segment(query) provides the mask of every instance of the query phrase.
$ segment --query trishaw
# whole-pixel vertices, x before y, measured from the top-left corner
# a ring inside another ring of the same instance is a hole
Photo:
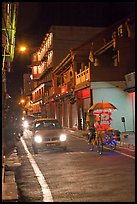
[[[112,117],[111,119],[112,112],[110,111],[115,110],[116,110],[116,107],[113,105],[107,102],[100,102],[102,103],[97,103],[97,106],[95,106],[96,104],[90,107],[89,111],[92,110],[94,114],[95,116],[96,114],[96,119],[94,124],[95,128],[95,135],[93,139],[91,141],[91,145],[90,143],[91,149],[89,150],[93,150],[96,149],[99,154],[102,154],[103,150],[103,147],[106,146],[114,150],[116,147],[117,141],[117,137],[114,130],[111,126]]]

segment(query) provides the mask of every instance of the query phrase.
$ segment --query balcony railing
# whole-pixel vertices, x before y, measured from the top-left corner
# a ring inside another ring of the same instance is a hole
[[[78,75],[76,71],[75,73],[76,81],[76,85],[80,84],[86,81],[89,81],[90,79],[90,68],[87,68],[83,71],[82,72],[80,68],[80,72]]]

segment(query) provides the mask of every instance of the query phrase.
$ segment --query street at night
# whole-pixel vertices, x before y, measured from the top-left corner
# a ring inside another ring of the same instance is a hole
[[[135,202],[135,2],[2,2],[2,202]]]
[[[128,150],[123,152],[126,154],[121,154],[123,151],[117,147],[117,151],[113,151],[105,148],[103,154],[99,155],[96,151],[91,152],[86,139],[78,137],[68,131],[68,142],[66,151],[56,149],[52,150],[41,150],[38,154],[34,155],[32,148],[30,131],[28,131],[18,144],[18,154],[20,159],[21,165],[17,170],[16,177],[18,187],[20,194],[20,202],[26,202],[24,201],[35,202],[35,201],[42,202],[79,202],[135,202],[135,163],[134,152]],[[24,141],[27,148],[24,149]]]

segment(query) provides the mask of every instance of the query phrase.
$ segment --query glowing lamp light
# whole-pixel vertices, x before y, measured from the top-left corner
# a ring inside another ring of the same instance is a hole
[[[21,100],[22,105],[25,101],[24,99],[21,99]]]
[[[65,134],[61,134],[60,136],[60,140],[63,141],[67,140],[66,139],[66,135]]]
[[[36,143],[41,143],[42,141],[42,137],[40,135],[36,135],[34,139]]]
[[[28,121],[24,121],[23,126],[24,128],[28,128],[29,124],[28,125]]]
[[[25,48],[27,47],[23,46],[21,48],[20,46],[20,51],[23,52],[27,49]]]

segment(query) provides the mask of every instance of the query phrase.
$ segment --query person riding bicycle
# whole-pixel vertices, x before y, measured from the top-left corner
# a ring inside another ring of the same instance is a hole
[[[90,133],[89,135],[88,133],[88,143],[90,143],[92,139],[95,139],[95,132],[96,128],[95,130],[95,124],[97,120],[97,116],[93,114],[93,111],[91,110],[89,111],[88,112],[86,117],[87,129]]]

